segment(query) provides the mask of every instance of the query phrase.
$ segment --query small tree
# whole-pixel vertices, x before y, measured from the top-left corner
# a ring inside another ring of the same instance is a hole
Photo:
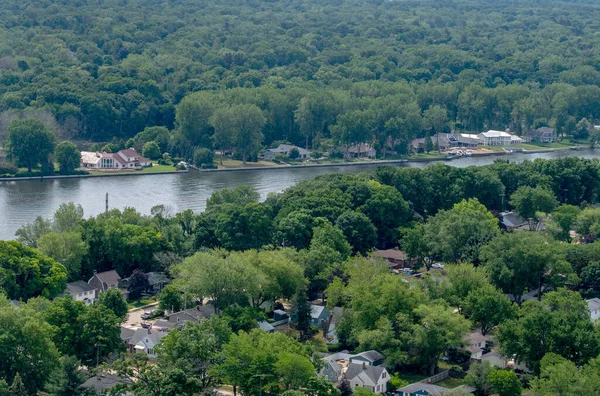
[[[12,396],[27,396],[30,394],[29,393],[23,382],[21,377],[19,373],[17,372],[9,389],[9,395]]]
[[[196,166],[200,167],[205,164],[208,165],[212,165],[214,160],[214,155],[213,151],[207,148],[199,148],[194,151],[194,154],[193,161]]]
[[[303,337],[310,328],[311,308],[306,292],[305,288],[300,288],[295,297],[293,302],[293,306],[292,311],[296,318],[296,329],[300,331]]]
[[[434,146],[431,138],[428,133],[425,138],[425,148],[424,148],[426,152],[427,153],[431,152],[434,148]]]
[[[59,143],[56,148],[55,155],[56,160],[59,164],[60,172],[62,174],[74,174],[75,169],[79,167],[81,158],[81,153],[73,143],[66,141]]]
[[[182,293],[174,285],[170,284],[165,286],[158,296],[159,302],[159,308],[162,310],[168,310],[172,312],[176,312],[181,311],[183,306]]]
[[[300,154],[299,155],[299,150],[296,148],[292,148],[289,153],[288,156],[290,159],[295,159],[299,158]]]
[[[538,212],[549,213],[553,211],[557,204],[557,201],[552,191],[547,188],[540,186],[534,188],[526,186],[522,186],[515,191],[511,197],[510,204],[521,217],[529,220],[530,230],[534,230],[537,226],[539,222],[537,215]]]
[[[482,395],[487,395],[489,386],[488,381],[488,376],[494,369],[489,362],[482,363],[478,362],[475,362],[470,366],[468,374],[465,379],[465,382],[469,385],[475,388],[477,394]]]
[[[152,160],[156,160],[160,158],[161,157],[161,153],[160,148],[156,142],[152,141],[144,144],[142,152],[143,156],[144,156]]]
[[[345,377],[343,377],[338,386],[338,390],[340,391],[340,396],[352,396],[353,392],[349,382]]]
[[[104,306],[109,309],[118,317],[123,321],[127,317],[128,309],[127,303],[122,295],[120,289],[112,288],[100,294],[98,301],[99,304]]]
[[[146,292],[150,286],[148,280],[148,275],[138,270],[134,270],[132,274],[129,279],[129,283],[128,287],[129,295],[130,300],[137,300],[141,298],[142,293]]]
[[[500,396],[520,396],[522,392],[522,387],[520,382],[516,375],[513,371],[499,370],[494,370],[489,374],[488,379],[492,392],[496,393]]]

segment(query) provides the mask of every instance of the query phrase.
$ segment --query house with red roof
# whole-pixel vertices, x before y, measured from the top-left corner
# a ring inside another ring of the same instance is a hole
[[[114,153],[87,152],[85,151],[81,151],[81,161],[80,166],[81,168],[102,169],[136,169],[153,165],[150,160],[140,155],[133,149],[127,149]]]

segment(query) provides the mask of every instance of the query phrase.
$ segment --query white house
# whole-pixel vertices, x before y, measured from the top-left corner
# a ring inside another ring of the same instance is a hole
[[[95,301],[97,289],[91,285],[83,281],[78,281],[74,282],[67,283],[65,293],[70,295],[74,301],[81,301],[88,305],[92,304]]]
[[[273,160],[277,154],[285,156],[289,156],[294,148],[298,151],[298,159],[306,159],[310,158],[310,151],[297,146],[285,144],[281,144],[276,148],[268,149],[262,152],[263,158],[267,160]]]
[[[128,346],[129,352],[138,352],[147,354],[150,357],[155,357],[157,356],[154,349],[161,339],[167,335],[167,332],[155,330],[150,329],[138,328],[133,335],[129,341],[129,345]]]
[[[133,149],[125,149],[127,150],[122,150],[117,153],[108,153],[90,152],[82,151],[80,167],[84,168],[101,169],[133,169],[151,166],[152,164],[150,160],[140,155]]]
[[[375,148],[370,145],[366,143],[361,143],[357,145],[348,145],[341,147],[341,151],[344,155],[345,159],[351,159],[368,158],[370,159],[375,158],[377,153]]]
[[[343,375],[350,384],[353,391],[357,388],[364,388],[374,393],[383,394],[387,392],[387,384],[389,381],[389,374],[385,368],[381,366],[373,366],[365,363],[361,364],[356,364],[350,363]]]
[[[592,321],[597,321],[600,317],[600,298],[591,298],[593,299],[588,299],[587,302],[588,308],[590,312],[590,317]]]
[[[482,144],[488,146],[507,146],[513,144],[517,143],[516,139],[513,143],[512,136],[510,133],[498,131],[490,130],[489,131],[478,134],[478,136]]]
[[[483,355],[483,350],[486,346],[487,338],[478,332],[473,332],[468,334],[463,338],[463,342],[465,345],[463,349],[471,352],[471,359],[476,360],[481,360]]]

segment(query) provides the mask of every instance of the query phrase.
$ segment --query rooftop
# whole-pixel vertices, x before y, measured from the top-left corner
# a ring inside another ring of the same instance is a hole
[[[117,284],[121,279],[121,278],[115,270],[109,270],[111,271],[107,271],[94,274],[96,276],[104,283],[108,284],[106,285]]]
[[[384,359],[384,356],[379,352],[375,350],[370,350],[358,354],[351,357],[357,357],[359,356],[364,358],[371,362],[373,362]]]
[[[447,388],[432,384],[417,382],[419,383],[414,383],[399,389],[398,388],[397,392],[409,393],[407,394],[415,393],[419,391],[423,391],[423,390],[427,392],[429,396],[442,396],[444,392],[448,391],[448,388]]]
[[[86,292],[93,291],[97,289],[95,288],[89,284],[83,281],[76,281],[74,282],[67,283],[66,288],[67,292],[76,294]]]
[[[593,298],[587,300],[588,308],[591,312],[592,311],[600,309],[600,298]]]
[[[482,135],[489,138],[494,137],[511,137],[512,135],[506,132],[491,130],[487,131],[489,132],[483,132],[479,135]]]
[[[385,250],[377,250],[372,253],[372,255],[380,257],[387,259],[406,260],[406,255],[404,252],[397,249],[389,249]]]
[[[364,372],[375,384],[385,369],[380,366],[375,366],[359,364],[349,364],[345,374],[346,379],[350,381],[357,376]]]

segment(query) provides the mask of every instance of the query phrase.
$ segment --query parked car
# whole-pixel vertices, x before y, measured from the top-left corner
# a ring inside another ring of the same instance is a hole
[[[142,328],[147,329],[151,328],[152,324],[151,323],[143,322],[142,321],[141,326]]]
[[[434,263],[433,265],[432,263],[432,268],[440,269],[444,269],[444,265],[440,263]]]
[[[154,311],[150,311],[152,312],[146,312],[141,315],[141,319],[146,320],[150,319]]]

